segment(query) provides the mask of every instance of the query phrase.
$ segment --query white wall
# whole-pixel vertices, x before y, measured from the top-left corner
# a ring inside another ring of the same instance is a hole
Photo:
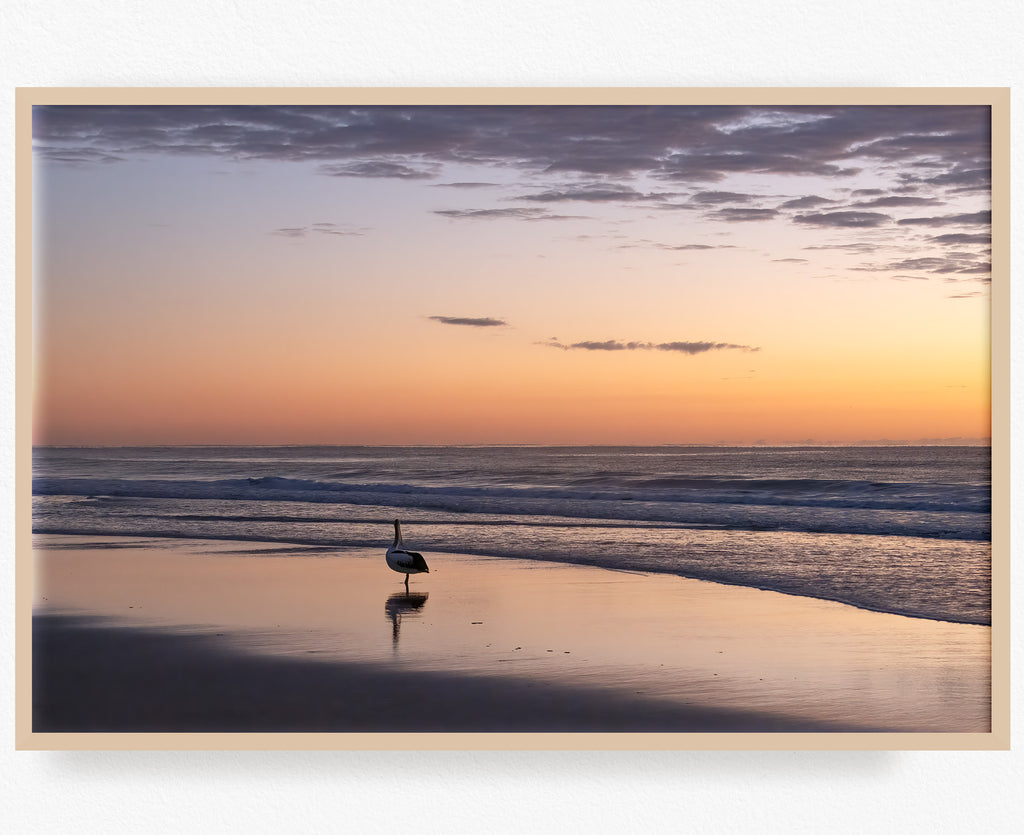
[[[861,0],[857,3],[652,0],[526,0],[499,2],[480,0],[248,0],[101,0],[6,4],[0,16],[0,65],[4,164],[0,172],[0,241],[4,430],[0,459],[8,475],[13,468],[13,87],[22,86],[1010,86],[1022,83],[1022,11],[1010,0],[973,5],[951,0]],[[8,742],[0,756],[0,809],[8,832],[274,832],[285,831],[575,831],[896,832],[1010,831],[1024,808],[1024,758],[1017,752],[381,753],[65,753],[13,751],[13,690],[0,691]],[[6,594],[0,626],[4,681],[13,682],[13,595]],[[13,588],[12,495],[9,477],[3,485],[3,567]],[[1014,573],[1016,668],[1021,660],[1022,590],[1019,570]],[[1013,170],[1024,169],[1018,148]]]

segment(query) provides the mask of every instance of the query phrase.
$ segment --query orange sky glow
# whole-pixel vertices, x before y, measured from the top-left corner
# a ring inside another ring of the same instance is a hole
[[[34,443],[43,444],[806,443],[988,439],[990,422],[989,350],[990,258],[989,112],[987,107],[275,107],[46,107],[34,112]]]

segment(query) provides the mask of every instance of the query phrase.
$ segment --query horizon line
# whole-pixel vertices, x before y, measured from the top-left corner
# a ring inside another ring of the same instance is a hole
[[[206,448],[225,447],[338,447],[393,448],[397,447],[436,448],[456,447],[469,448],[580,448],[584,447],[635,448],[669,447],[692,448],[833,448],[858,447],[991,447],[991,437],[981,438],[964,438],[901,440],[878,439],[847,442],[757,442],[739,443],[717,442],[607,443],[486,442],[370,443],[316,442],[261,442],[251,443],[229,442],[178,442],[166,443],[156,442],[134,443],[32,443],[32,449],[59,448],[117,448],[202,447]]]

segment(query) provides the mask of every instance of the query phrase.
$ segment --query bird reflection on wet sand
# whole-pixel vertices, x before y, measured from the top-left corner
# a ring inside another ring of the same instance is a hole
[[[424,605],[429,597],[429,593],[419,593],[404,591],[391,594],[387,599],[385,605],[385,614],[391,620],[393,629],[393,644],[397,647],[400,631],[402,615],[419,616]]]

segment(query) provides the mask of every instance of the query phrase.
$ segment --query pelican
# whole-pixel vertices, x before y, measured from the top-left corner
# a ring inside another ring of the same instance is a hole
[[[415,573],[429,573],[429,569],[422,555],[418,553],[404,550],[400,522],[401,521],[394,519],[395,538],[393,543],[386,553],[386,563],[394,571],[405,574],[405,586],[407,591],[409,575]]]

